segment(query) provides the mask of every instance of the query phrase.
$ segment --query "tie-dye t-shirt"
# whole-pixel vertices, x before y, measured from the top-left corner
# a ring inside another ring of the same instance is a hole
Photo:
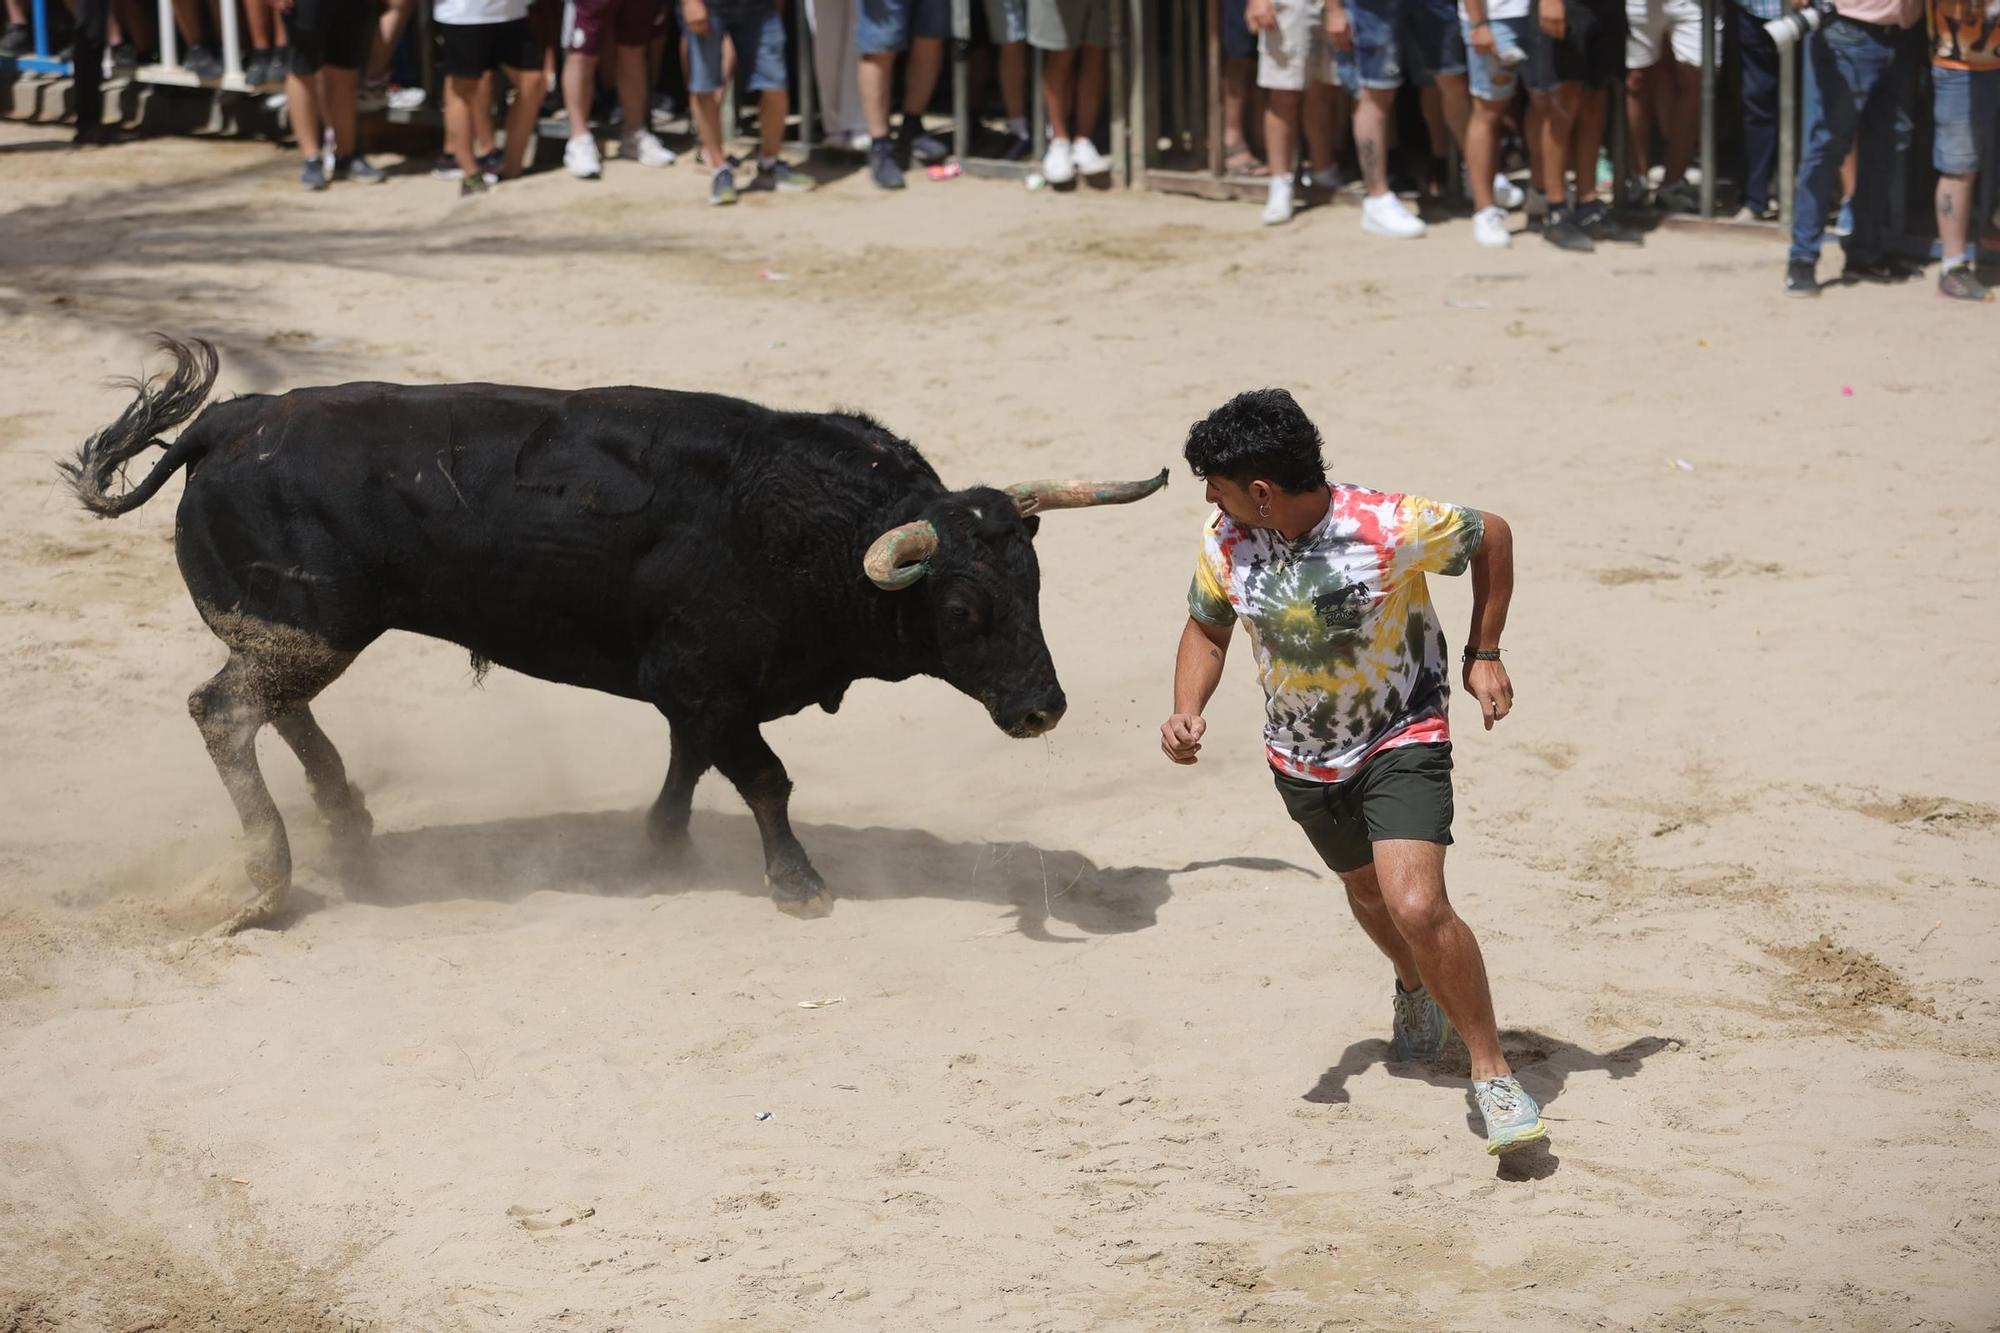
[[[1480,512],[1413,496],[1338,485],[1331,488],[1329,514],[1294,544],[1275,531],[1242,527],[1218,510],[1208,525],[1188,600],[1192,617],[1214,627],[1246,620],[1267,699],[1266,756],[1278,771],[1309,781],[1336,783],[1351,777],[1370,756],[1386,748],[1449,740],[1447,648],[1428,593],[1425,573],[1463,573],[1484,537]]]

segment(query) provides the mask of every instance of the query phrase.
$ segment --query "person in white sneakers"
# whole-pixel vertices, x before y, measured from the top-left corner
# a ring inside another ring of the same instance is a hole
[[[1325,27],[1339,80],[1356,102],[1352,126],[1366,194],[1361,225],[1366,232],[1400,240],[1424,237],[1427,226],[1409,210],[1389,186],[1389,127],[1398,91],[1403,81],[1400,0],[1326,0]]]
[[[1303,120],[1313,178],[1333,178],[1334,138],[1328,104],[1339,95],[1323,0],[1249,0],[1245,14],[1246,26],[1259,37],[1257,83],[1267,93],[1264,128],[1269,177],[1267,201],[1261,218],[1265,225],[1282,225],[1295,213],[1295,156]]]
[[[536,134],[536,125],[545,88],[543,65],[547,47],[529,18],[530,0],[437,0],[433,14],[440,34],[445,85],[446,144],[459,169],[461,195],[477,195],[503,179],[520,176]],[[515,90],[507,120],[504,153],[497,161],[481,158],[479,144],[493,145],[491,72],[502,69]]]
[[[1110,0],[1029,0],[1028,42],[1044,53],[1043,84],[1049,142],[1043,159],[1042,174],[1049,183],[1064,186],[1077,178],[1108,176],[1112,165],[1090,138],[1104,106],[1107,79]]]
[[[602,175],[602,157],[590,127],[590,113],[600,53],[608,37],[616,50],[615,74],[622,116],[621,155],[651,168],[671,165],[676,157],[649,129],[646,63],[646,47],[652,36],[657,0],[575,0],[573,28],[562,73],[563,94],[571,131],[564,155],[565,166],[576,178],[591,179]]]
[[[1512,243],[1506,212],[1522,203],[1522,191],[1497,171],[1499,126],[1520,85],[1516,71],[1526,58],[1530,19],[1530,0],[1461,0],[1460,9],[1468,55],[1468,76],[1472,103],[1465,135],[1465,158],[1475,210],[1471,224],[1475,243],[1490,248],[1506,248]]]

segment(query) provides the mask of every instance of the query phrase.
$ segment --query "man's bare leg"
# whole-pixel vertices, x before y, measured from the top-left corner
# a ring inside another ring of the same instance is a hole
[[[1414,955],[1393,922],[1382,897],[1375,866],[1370,864],[1340,875],[1346,890],[1350,909],[1363,930],[1391,962],[1403,991],[1415,991],[1423,984]]]
[[[1444,877],[1445,846],[1432,842],[1400,839],[1374,842],[1375,868],[1382,903],[1397,934],[1401,937],[1425,987],[1463,1038],[1471,1058],[1471,1076],[1476,1082],[1501,1077],[1512,1073],[1499,1044],[1487,974],[1476,939],[1448,901]]]

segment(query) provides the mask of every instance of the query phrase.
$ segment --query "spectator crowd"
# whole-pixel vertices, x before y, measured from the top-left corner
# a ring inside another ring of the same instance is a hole
[[[1905,249],[1895,200],[1927,110],[1941,296],[1990,301],[1975,261],[2000,255],[2000,0],[1715,0],[1713,33],[1704,33],[1702,0],[1220,0],[1224,168],[1264,184],[1263,224],[1285,225],[1303,205],[1341,190],[1359,192],[1361,229],[1389,240],[1425,237],[1424,201],[1469,200],[1474,243],[1504,248],[1525,232],[1567,253],[1644,243],[1644,213],[1696,212],[1703,48],[1711,44],[1728,97],[1716,103],[1733,158],[1737,220],[1776,220],[1781,50],[1796,52],[1804,98],[1785,292],[1816,297],[1824,238],[1840,238],[1842,282],[1901,283],[1925,271]],[[616,162],[663,169],[678,159],[659,135],[684,112],[709,204],[734,204],[742,191],[806,192],[816,181],[781,153],[792,100],[786,3],[808,4],[816,107],[822,142],[863,156],[873,185],[897,191],[914,165],[938,169],[957,148],[925,126],[946,66],[951,0],[172,0],[182,66],[205,79],[220,75],[218,4],[239,4],[245,81],[285,99],[306,189],[385,178],[360,150],[359,115],[440,96],[445,147],[432,173],[475,196],[531,168],[539,125],[566,120],[562,167],[582,180],[607,170],[603,141],[617,140]],[[1020,163],[1052,186],[1104,176],[1112,0],[972,0],[974,100],[983,112],[978,154]],[[147,0],[70,0],[79,83],[95,86],[98,68],[144,64],[158,44]],[[756,152],[732,156],[723,94],[732,86],[755,121]],[[8,0],[0,56],[28,48],[28,0]],[[101,137],[99,99],[79,88],[79,138]],[[1030,133],[1031,55],[1039,55],[1042,142]],[[1623,161],[1612,162],[1607,140],[1614,104],[1625,122]]]

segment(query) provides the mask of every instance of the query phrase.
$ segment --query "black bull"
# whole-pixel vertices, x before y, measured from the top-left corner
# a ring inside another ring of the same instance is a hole
[[[1039,570],[1031,542],[1041,510],[1138,500],[1166,483],[1043,483],[949,491],[915,448],[862,415],[779,412],[721,396],[626,387],[567,392],[494,385],[408,386],[368,383],[238,397],[202,408],[218,368],[212,346],[161,340],[177,363],[165,381],[136,385],[136,400],[63,469],[83,505],[106,518],[143,505],[178,468],[188,469],[174,537],[180,569],[202,618],[229,649],[225,665],[188,703],[243,824],[253,899],[230,928],[269,920],[281,907],[292,876],[288,836],[256,763],[254,736],[268,722],[298,756],[342,862],[362,866],[373,822],[309,705],[379,635],[395,628],[458,643],[476,660],[653,704],[669,722],[671,764],[648,825],[663,848],[685,846],[693,788],[711,766],[730,779],[755,816],[777,905],[806,915],[828,910],[826,888],[788,825],[789,779],[759,725],[816,704],[833,711],[854,679],[935,675],[980,702],[1008,735],[1033,737],[1056,725],[1066,706],[1039,623]],[[140,482],[113,494],[126,462],[153,446],[167,453]],[[156,437],[201,412],[170,446]]]

